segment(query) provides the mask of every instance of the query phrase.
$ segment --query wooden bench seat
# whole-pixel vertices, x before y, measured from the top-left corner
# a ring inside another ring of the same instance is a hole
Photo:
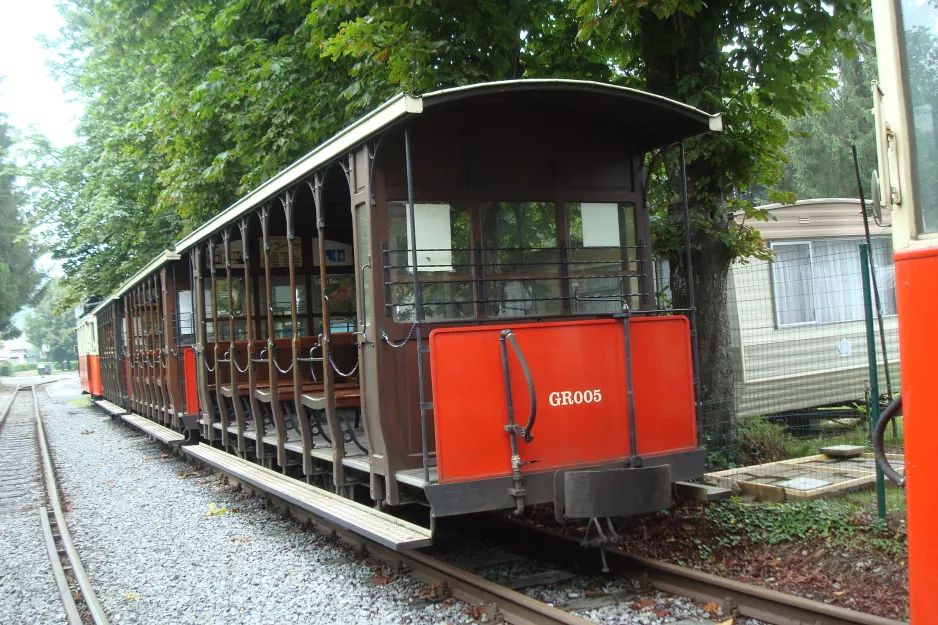
[[[294,390],[292,381],[278,383],[279,399],[282,401],[294,401]],[[301,389],[302,394],[321,395],[324,391],[324,387],[323,383],[308,383],[303,385]],[[264,388],[257,388],[255,391],[255,398],[259,401],[266,403],[271,403],[271,392],[268,386]],[[357,390],[358,386],[354,383],[337,383],[333,386],[337,394],[341,391],[353,389]]]
[[[339,388],[337,384],[335,391],[336,408],[353,408],[360,407],[361,394],[359,386],[354,386]],[[326,404],[325,397],[321,390],[313,393],[304,393],[301,397],[301,403],[308,408],[315,410],[326,410]]]

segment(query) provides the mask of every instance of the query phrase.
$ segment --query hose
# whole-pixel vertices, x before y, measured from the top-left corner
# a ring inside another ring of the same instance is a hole
[[[904,488],[906,480],[905,476],[901,475],[890,463],[885,453],[884,446],[884,437],[887,426],[891,420],[901,413],[902,405],[902,399],[901,395],[888,405],[880,416],[873,431],[872,440],[873,453],[877,463],[885,476],[898,485]]]
[[[530,408],[527,424],[519,431],[526,443],[530,443],[533,438],[532,431],[536,418],[536,394],[532,376],[530,370],[513,332],[509,330],[502,333],[503,338],[509,341],[522,369],[525,378],[529,396]]]

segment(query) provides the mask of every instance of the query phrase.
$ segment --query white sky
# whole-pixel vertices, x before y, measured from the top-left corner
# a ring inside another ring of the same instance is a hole
[[[0,112],[5,113],[13,126],[22,129],[33,128],[48,138],[55,147],[63,147],[75,141],[75,125],[83,110],[81,105],[63,91],[63,85],[53,78],[48,62],[55,59],[55,54],[44,49],[36,38],[42,34],[54,39],[64,24],[56,8],[57,0],[0,0],[0,74]],[[53,275],[62,275],[61,267],[47,254],[37,260],[37,268]]]
[[[56,0],[0,0],[0,85],[0,112],[6,113],[10,122],[18,128],[33,127],[44,135],[58,148],[75,141],[74,128],[83,107],[63,92],[62,85],[53,78],[46,62],[55,58],[54,54],[43,49],[36,37],[42,34],[54,38],[64,23],[56,10]]]

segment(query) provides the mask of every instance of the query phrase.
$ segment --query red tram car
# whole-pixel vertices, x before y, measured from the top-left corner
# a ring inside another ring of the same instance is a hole
[[[552,502],[559,519],[629,515],[668,507],[674,482],[701,475],[706,457],[697,436],[692,317],[659,314],[654,296],[644,164],[646,152],[721,128],[721,118],[649,93],[608,85],[570,80],[528,80],[481,84],[415,96],[400,94],[353,124],[202,225],[145,267],[95,310],[105,405],[114,413],[135,413],[178,433],[188,429],[202,443],[342,496],[361,499],[380,509],[416,502],[429,506],[433,518]],[[364,521],[341,521],[356,531],[373,532]]]

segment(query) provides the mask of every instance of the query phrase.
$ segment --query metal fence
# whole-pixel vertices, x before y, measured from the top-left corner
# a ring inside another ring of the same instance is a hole
[[[867,290],[873,310],[882,312],[867,321],[859,238],[844,238],[771,242],[775,259],[734,264],[728,284],[728,308],[735,385],[733,398],[705,398],[700,411],[702,436],[709,451],[709,481],[723,484],[764,499],[794,500],[835,497],[852,505],[877,510],[877,476],[870,446],[871,415],[877,391],[882,408],[899,391],[900,377],[894,270],[890,238],[873,238],[871,252],[875,272],[866,277],[879,288]],[[903,434],[901,417],[887,433],[886,445],[895,465],[903,466]],[[888,484],[884,487],[886,507],[891,514],[904,514],[904,492]],[[870,351],[875,352],[875,380],[871,374]]]

